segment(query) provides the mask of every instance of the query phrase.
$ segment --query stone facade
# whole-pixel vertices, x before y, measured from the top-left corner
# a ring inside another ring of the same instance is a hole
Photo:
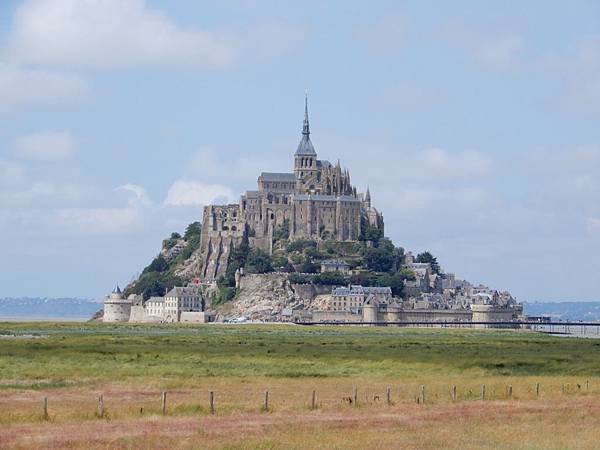
[[[124,298],[119,286],[117,286],[110,295],[107,295],[104,300],[103,322],[111,323],[124,322],[128,322],[130,316],[132,304],[130,300]]]
[[[335,164],[318,159],[310,138],[307,104],[305,114],[301,141],[294,155],[293,172],[285,173],[263,172],[257,179],[257,190],[245,192],[237,204],[205,206],[203,213],[201,244],[202,263],[201,280],[214,280],[225,273],[230,252],[233,246],[240,244],[243,238],[247,237],[250,245],[271,252],[274,230],[288,226],[290,240],[306,238],[321,240],[353,241],[359,239],[362,230],[367,224],[383,230],[383,217],[371,204],[371,196],[369,190],[363,195],[352,184],[348,170],[342,168],[339,161]]]
[[[104,311],[103,322],[157,323],[202,323],[214,320],[214,314],[205,311],[205,301],[201,286],[193,284],[185,287],[174,287],[162,297],[152,297],[145,301],[141,295],[132,294],[126,300],[118,287],[104,300]]]

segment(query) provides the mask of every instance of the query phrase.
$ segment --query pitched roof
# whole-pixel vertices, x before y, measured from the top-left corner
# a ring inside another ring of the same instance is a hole
[[[279,182],[296,182],[296,176],[292,173],[278,173],[266,172],[262,172],[260,176],[264,181]]]

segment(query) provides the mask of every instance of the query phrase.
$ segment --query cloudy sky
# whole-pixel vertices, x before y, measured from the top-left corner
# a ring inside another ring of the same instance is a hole
[[[213,2],[174,0],[2,0],[0,10],[0,296],[78,296],[99,298],[117,283],[126,284],[158,251],[162,237],[201,218],[202,205],[214,201],[235,201],[243,190],[254,188],[259,171],[288,171],[300,136],[304,90],[309,89],[312,139],[320,158],[341,160],[360,189],[370,185],[375,206],[384,212],[387,234],[399,245],[414,251],[431,250],[448,272],[512,292],[521,300],[600,300],[600,3],[594,0],[505,2],[437,1],[272,1],[236,0]]]

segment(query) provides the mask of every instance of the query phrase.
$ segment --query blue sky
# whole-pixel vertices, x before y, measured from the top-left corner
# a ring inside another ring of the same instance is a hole
[[[251,1],[38,0],[0,3],[0,246],[0,296],[79,296],[99,298],[117,282],[125,285],[158,252],[161,238],[201,218],[202,205],[215,201],[235,201],[243,190],[254,188],[259,172],[291,170],[293,152],[300,136],[304,90],[309,89],[312,139],[320,158],[341,161],[361,190],[370,185],[374,205],[384,212],[387,233],[395,243],[413,251],[431,250],[445,269],[470,280],[509,290],[521,300],[590,300],[600,298],[600,8],[598,1],[456,2]]]

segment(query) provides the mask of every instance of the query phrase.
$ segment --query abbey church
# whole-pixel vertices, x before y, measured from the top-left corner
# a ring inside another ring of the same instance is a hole
[[[359,239],[361,232],[367,225],[383,230],[383,217],[372,205],[368,188],[366,194],[361,193],[352,185],[349,172],[341,167],[339,161],[335,165],[325,160],[319,160],[310,138],[307,98],[305,100],[305,111],[301,140],[294,155],[293,172],[285,173],[262,172],[257,181],[257,190],[247,191],[242,195],[238,204],[218,205],[209,205],[204,208],[202,224],[201,247],[202,263],[201,276],[202,280],[214,280],[225,273],[231,248],[241,243],[246,237],[250,245],[271,252],[274,231],[285,226],[289,231],[289,240],[304,239],[350,241]]]

